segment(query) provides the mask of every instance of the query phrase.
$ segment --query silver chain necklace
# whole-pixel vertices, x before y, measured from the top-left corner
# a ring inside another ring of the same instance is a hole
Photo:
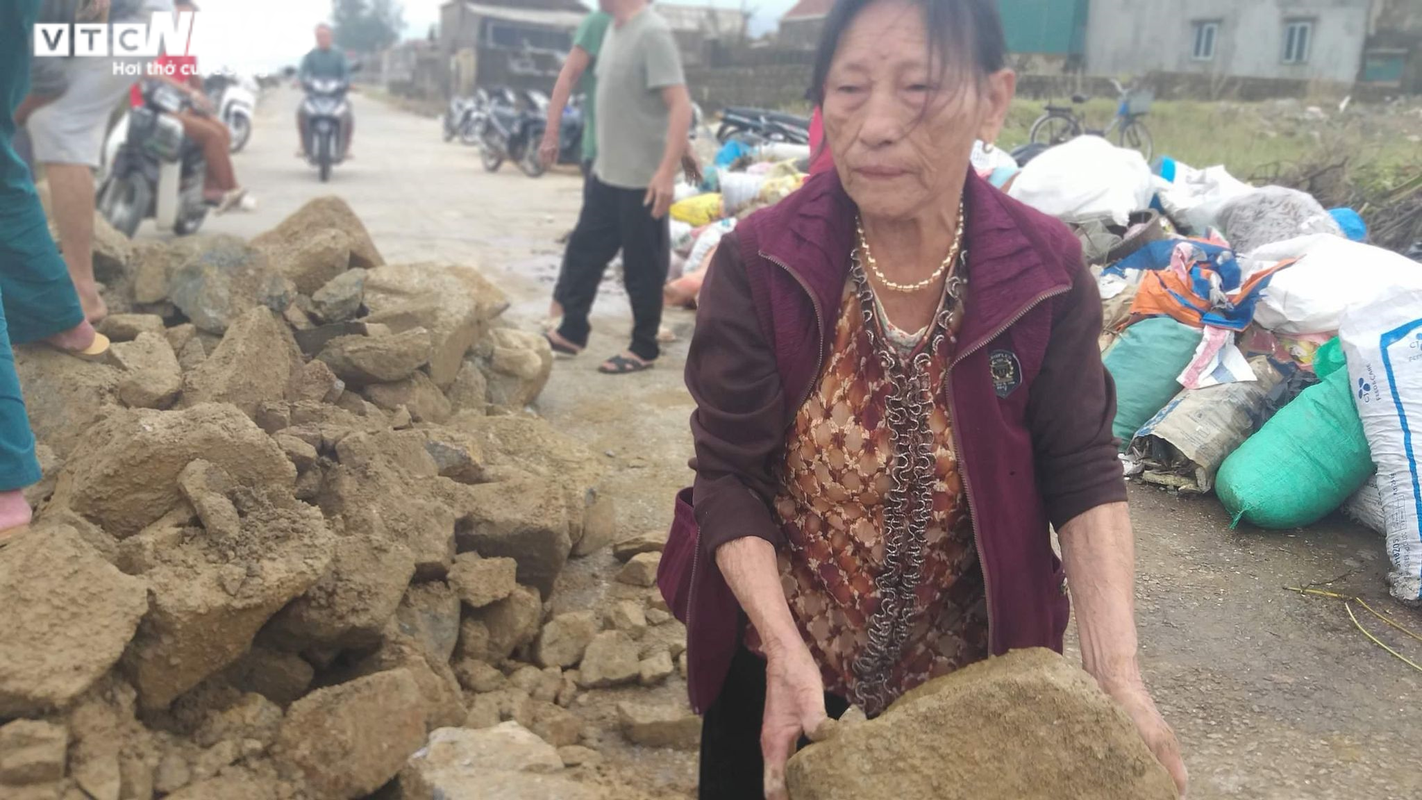
[[[883,499],[883,523],[884,565],[875,582],[881,602],[868,622],[868,644],[854,659],[855,699],[869,717],[877,716],[888,705],[887,681],[905,646],[916,611],[916,591],[921,580],[936,474],[934,437],[929,418],[935,403],[928,369],[945,341],[952,338],[966,281],[958,269],[945,283],[946,299],[929,328],[927,345],[906,361],[878,331],[874,293],[864,272],[861,253],[856,249],[852,258],[851,275],[869,340],[894,390],[886,400],[885,417],[889,424],[893,453],[888,470],[892,486]],[[959,266],[967,259],[963,251]]]

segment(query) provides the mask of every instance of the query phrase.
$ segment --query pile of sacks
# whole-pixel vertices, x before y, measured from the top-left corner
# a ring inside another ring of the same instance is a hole
[[[677,201],[670,210],[673,254],[671,276],[664,293],[667,305],[693,308],[716,247],[724,236],[734,231],[738,221],[761,209],[774,205],[802,186],[807,177],[811,152],[808,146],[779,143],[751,146],[733,137],[719,149],[703,183],[698,187],[682,182],[677,188]]]
[[[39,509],[35,528],[0,553],[0,797],[107,800],[294,798],[429,797],[461,778],[440,767],[539,741],[533,770],[505,757],[500,787],[525,780],[561,787],[575,783],[562,769],[594,759],[581,745],[585,726],[567,710],[581,689],[666,680],[684,649],[684,630],[652,602],[659,540],[643,536],[617,545],[626,566],[621,604],[606,612],[547,618],[545,602],[567,560],[611,544],[617,522],[593,455],[522,409],[543,389],[553,360],[543,340],[498,325],[505,297],[469,266],[385,264],[355,214],[339,200],[323,198],[250,243],[224,237],[132,245],[105,232],[97,261],[113,314],[102,327],[115,340],[112,363],[88,363],[45,348],[18,348],[16,356],[46,476],[30,497]],[[648,714],[629,706],[628,736],[647,730]],[[598,797],[594,787],[544,796]]]
[[[1199,170],[1164,158],[1152,169],[1139,154],[1088,136],[1042,153],[1013,178],[1008,192],[1074,226],[1097,276],[1103,304],[1105,361],[1118,386],[1118,411],[1113,430],[1122,441],[1126,472],[1185,493],[1216,492],[1234,519],[1272,530],[1310,526],[1338,508],[1387,535],[1392,595],[1405,602],[1422,602],[1422,494],[1416,479],[1421,452],[1409,432],[1422,416],[1422,267],[1404,255],[1368,244],[1367,226],[1352,209],[1326,209],[1310,194],[1283,187],[1254,187],[1235,179],[1222,166]]]

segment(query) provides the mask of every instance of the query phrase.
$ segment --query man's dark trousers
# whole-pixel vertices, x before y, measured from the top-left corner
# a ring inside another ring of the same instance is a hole
[[[660,327],[663,303],[663,289],[670,267],[670,243],[668,218],[653,219],[651,207],[644,205],[646,189],[623,189],[607,185],[593,175],[588,178],[587,192],[577,225],[567,246],[555,299],[565,310],[559,333],[564,339],[580,347],[586,346],[590,330],[588,317],[607,267],[620,248],[623,255],[624,280],[634,318],[634,327],[630,351],[643,360],[652,361],[659,356],[658,332]]]

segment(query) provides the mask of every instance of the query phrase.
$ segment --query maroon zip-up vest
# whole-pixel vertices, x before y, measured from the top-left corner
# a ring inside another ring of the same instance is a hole
[[[968,290],[958,350],[950,368],[948,398],[959,462],[965,480],[987,592],[991,651],[995,656],[1016,648],[1047,647],[1060,651],[1070,611],[1062,565],[1051,547],[1047,512],[1038,488],[1031,433],[1026,422],[1032,381],[1041,369],[1052,327],[1051,299],[1070,291],[1073,265],[1064,262],[1077,245],[1065,227],[1009,199],[970,171],[965,188]],[[855,210],[834,172],[813,176],[799,192],[743,221],[736,232],[761,329],[769,333],[787,402],[786,427],[817,380],[836,320],[852,252]],[[741,639],[745,618],[710,554],[700,552],[691,489],[678,494],[674,520],[658,574],[658,585],[671,610],[688,628],[688,693],[693,708],[700,714],[716,699]],[[1010,358],[1018,381],[1006,394],[992,367]]]

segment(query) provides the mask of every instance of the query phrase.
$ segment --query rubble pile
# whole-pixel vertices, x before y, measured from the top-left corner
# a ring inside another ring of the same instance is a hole
[[[38,509],[35,527],[0,554],[0,797],[100,800],[523,796],[582,798],[612,796],[597,768],[599,737],[576,712],[590,688],[657,685],[684,668],[685,633],[648,586],[664,536],[642,534],[618,544],[617,557],[632,562],[607,607],[553,616],[548,597],[567,560],[614,544],[617,517],[594,456],[524,409],[548,382],[553,357],[543,339],[500,326],[507,299],[472,267],[385,263],[361,223],[341,200],[318,199],[251,243],[224,236],[135,245],[101,231],[97,259],[112,314],[102,328],[116,342],[109,363],[87,363],[47,349],[22,346],[15,352],[46,477],[30,494]],[[695,746],[692,712],[628,707],[618,725],[628,741],[683,748]]]

